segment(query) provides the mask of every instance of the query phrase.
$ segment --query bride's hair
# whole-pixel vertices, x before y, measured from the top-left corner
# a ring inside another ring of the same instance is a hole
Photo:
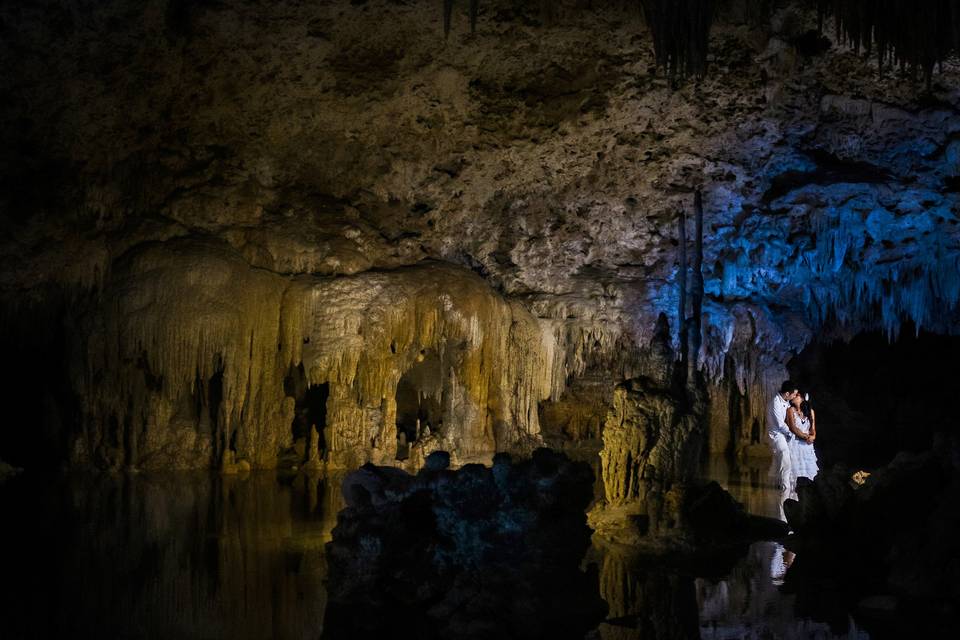
[[[811,396],[808,392],[802,392],[803,401],[801,404],[801,410],[805,416],[810,417],[811,415],[811,411],[814,409]]]

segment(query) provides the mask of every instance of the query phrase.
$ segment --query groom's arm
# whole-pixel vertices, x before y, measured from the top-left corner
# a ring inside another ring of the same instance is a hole
[[[781,407],[776,398],[774,398],[771,411],[775,420],[775,429],[789,439],[793,434],[785,422],[786,407]]]

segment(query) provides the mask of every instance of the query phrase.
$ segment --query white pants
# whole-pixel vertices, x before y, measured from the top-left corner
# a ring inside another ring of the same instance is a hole
[[[791,457],[787,440],[784,434],[777,432],[768,431],[768,436],[770,440],[773,453],[773,461],[774,473],[781,491],[790,491],[792,488],[792,480]]]

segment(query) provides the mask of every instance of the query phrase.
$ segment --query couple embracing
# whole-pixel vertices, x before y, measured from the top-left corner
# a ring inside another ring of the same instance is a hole
[[[814,478],[818,472],[818,463],[813,444],[816,438],[816,416],[809,402],[809,396],[801,394],[798,388],[789,380],[781,385],[780,392],[775,395],[770,404],[767,418],[768,434],[773,452],[773,461],[780,491],[793,494],[798,477]]]

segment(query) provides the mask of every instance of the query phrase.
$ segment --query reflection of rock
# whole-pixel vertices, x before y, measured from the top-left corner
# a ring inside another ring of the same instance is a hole
[[[424,638],[501,637],[581,637],[601,620],[605,609],[596,590],[596,576],[579,571],[579,564],[589,544],[590,530],[586,527],[584,511],[592,496],[593,475],[588,466],[542,448],[530,459],[512,465],[506,455],[497,456],[491,469],[471,463],[456,471],[448,471],[449,455],[435,451],[415,477],[394,469],[368,465],[346,477],[343,488],[349,505],[341,512],[328,549],[330,602],[324,626],[327,637],[354,637],[394,631],[401,620],[407,633]]]
[[[1,211],[9,212],[13,231],[2,236],[0,289],[30,346],[13,350],[22,381],[4,401],[26,395],[32,413],[48,393],[60,404],[29,437],[0,439],[47,452],[82,431],[73,461],[107,467],[215,467],[228,448],[264,467],[289,443],[270,362],[307,333],[277,336],[279,291],[263,282],[318,283],[318,299],[335,303],[310,345],[333,352],[310,378],[330,379],[332,461],[345,465],[392,458],[391,417],[393,386],[417,350],[441,344],[383,343],[360,350],[375,326],[415,325],[443,304],[399,304],[414,277],[394,274],[430,258],[472,269],[552,329],[551,399],[588,370],[611,372],[610,383],[637,376],[645,367],[643,350],[663,315],[676,335],[676,247],[671,225],[693,186],[703,185],[707,216],[703,364],[717,386],[712,450],[744,450],[751,442],[767,396],[761,385],[831,317],[851,331],[874,325],[894,328],[905,315],[928,327],[953,330],[957,304],[957,174],[960,167],[956,70],[948,65],[933,100],[919,100],[911,84],[856,62],[842,46],[810,59],[793,51],[806,11],[787,29],[748,28],[739,17],[717,21],[709,78],[679,87],[641,71],[656,64],[648,34],[601,8],[537,29],[534,3],[496,1],[484,13],[478,33],[437,51],[437,8],[428,2],[166,2],[170,9],[127,13],[130,0],[102,0],[59,11],[0,2],[0,58],[21,61],[0,74],[0,94],[18,96],[3,107],[3,130],[13,139],[0,149]],[[510,441],[532,434],[542,379],[538,373],[492,397],[474,375],[451,379],[450,391],[469,387],[473,444]],[[128,266],[153,248],[180,254],[184,237],[220,240],[250,269],[237,296],[223,295],[218,247],[185,258],[200,284],[161,264],[154,283],[130,277]],[[142,325],[154,313],[156,330],[127,345],[97,344],[98,329]],[[71,385],[62,362],[89,350],[75,371],[83,377],[109,363],[124,369]],[[596,418],[558,410],[570,433],[590,435]],[[149,294],[163,281],[197,303],[171,305]],[[201,419],[194,414],[220,382],[225,410]],[[446,283],[455,320],[464,276]],[[446,423],[457,430],[468,410],[457,398]],[[509,371],[513,359],[484,360],[483,372]],[[489,316],[464,313],[464,328],[477,316],[487,337]],[[220,381],[215,346],[227,351]],[[511,308],[500,333],[522,315]],[[522,434],[497,431],[523,423]]]
[[[795,612],[794,596],[782,592],[774,583],[772,572],[776,565],[782,571],[783,546],[773,542],[758,542],[751,545],[747,554],[729,573],[721,578],[700,578],[696,580],[697,599],[700,604],[700,622],[712,635],[704,633],[704,637],[732,638],[780,638],[786,640],[799,640],[834,637],[825,624],[798,618]],[[849,637],[857,637],[855,627],[851,626]]]
[[[600,547],[600,591],[609,608],[608,619],[598,627],[602,640],[632,640],[650,638],[669,640],[689,640],[700,637],[696,594],[692,575],[672,568],[643,566],[635,557],[616,548]]]
[[[890,464],[867,477],[861,486],[850,481],[851,471],[837,467],[820,474],[815,480],[798,483],[798,501],[788,501],[785,506],[787,517],[798,536],[790,545],[798,554],[787,576],[786,586],[798,592],[798,606],[812,615],[841,626],[848,612],[852,612],[868,627],[882,624],[890,632],[891,617],[897,620],[903,633],[941,628],[960,611],[960,564],[956,560],[956,532],[960,530],[960,448],[957,443],[940,437],[933,451],[922,453],[900,453]],[[893,611],[885,613],[875,606],[877,602],[894,602]],[[865,597],[874,598],[861,607],[858,603]]]
[[[68,483],[19,482],[3,484],[4,525],[0,529],[0,545],[19,552],[4,555],[3,578],[23,587],[0,601],[4,638],[78,637],[145,638],[227,637],[241,639],[318,637],[322,625],[326,596],[323,580],[327,568],[323,546],[342,502],[337,478],[290,477],[290,482],[278,482],[272,473],[229,476],[203,474],[153,475],[147,473],[73,476]]]

